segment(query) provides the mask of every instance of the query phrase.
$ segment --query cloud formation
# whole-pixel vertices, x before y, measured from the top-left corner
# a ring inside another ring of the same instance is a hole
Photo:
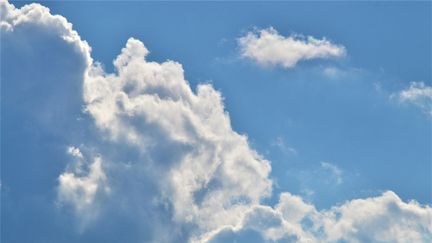
[[[246,35],[239,38],[238,42],[242,56],[250,59],[261,65],[267,66],[270,65],[279,65],[287,69],[296,66],[299,61],[322,58],[339,58],[344,56],[346,52],[345,48],[343,46],[334,44],[325,39],[317,39],[311,36],[305,37],[294,35],[286,37],[279,34],[273,27],[263,29],[259,29],[253,32],[248,32]]]
[[[278,204],[273,207],[263,204],[263,199],[271,195],[270,162],[249,146],[247,137],[234,131],[230,124],[229,114],[224,110],[222,94],[208,84],[200,84],[194,92],[184,76],[184,71],[180,63],[172,61],[159,63],[146,60],[149,51],[141,41],[131,37],[114,61],[115,73],[108,73],[96,62],[92,60],[89,46],[63,17],[51,15],[48,9],[38,4],[27,5],[19,9],[2,0],[0,6],[2,14],[1,27],[10,42],[17,36],[10,34],[20,31],[37,31],[39,36],[51,35],[73,47],[74,52],[68,54],[83,61],[85,68],[79,69],[73,80],[82,87],[79,100],[83,99],[84,109],[96,129],[96,138],[80,141],[83,145],[66,147],[66,153],[72,156],[65,169],[58,177],[58,201],[66,207],[71,207],[78,218],[84,221],[89,228],[122,219],[132,223],[142,235],[137,234],[135,241],[156,242],[226,242],[232,239],[261,242],[331,242],[346,240],[351,242],[372,241],[413,242],[429,242],[432,234],[431,208],[414,202],[405,203],[391,191],[377,197],[353,200],[326,210],[317,210],[315,206],[287,192],[281,194]],[[308,40],[305,45],[326,46],[326,41]],[[49,69],[55,73],[59,69]],[[90,212],[91,222],[87,221]],[[21,28],[27,25],[32,28]]]
[[[93,117],[98,127],[107,133],[113,143],[125,143],[137,150],[142,159],[137,166],[151,167],[153,175],[157,175],[161,200],[173,206],[173,218],[179,222],[196,224],[201,229],[213,229],[217,226],[236,222],[244,210],[259,203],[262,198],[270,195],[272,183],[268,177],[270,170],[269,162],[249,147],[246,137],[232,130],[228,114],[224,110],[220,93],[207,84],[199,85],[195,94],[184,77],[182,67],[178,62],[168,61],[162,63],[150,62],[145,59],[148,52],[143,43],[131,37],[114,63],[117,74],[107,74],[97,65],[92,66],[84,82],[84,97],[87,104],[86,109]]]
[[[79,53],[86,59],[88,66],[92,60],[90,56],[90,47],[87,42],[82,40],[76,31],[72,29],[72,24],[67,21],[63,16],[51,14],[49,9],[39,4],[32,3],[32,4],[25,5],[21,8],[16,8],[5,0],[1,0],[0,7],[2,13],[0,23],[1,30],[7,32],[13,32],[17,27],[23,29],[27,27],[48,28],[54,34],[61,38],[66,42],[74,46]]]
[[[432,117],[432,87],[427,85],[423,82],[411,82],[409,87],[397,93],[391,95],[391,98],[397,98],[400,102],[405,103],[409,103],[414,105],[420,108],[424,112]]]
[[[208,235],[208,242],[232,242],[239,239],[249,242],[259,236],[263,238],[257,242],[390,242],[428,242],[432,239],[431,228],[432,209],[428,206],[422,207],[414,201],[406,203],[401,200],[394,192],[388,191],[379,196],[365,199],[357,199],[346,202],[339,206],[335,206],[327,210],[318,210],[312,205],[303,201],[300,197],[287,193],[282,193],[278,204],[273,208],[266,206],[255,207],[246,213],[242,221],[234,227],[226,227]]]

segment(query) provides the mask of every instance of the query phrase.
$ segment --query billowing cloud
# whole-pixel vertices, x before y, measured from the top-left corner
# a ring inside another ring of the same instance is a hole
[[[270,170],[270,163],[249,147],[246,137],[232,130],[228,114],[224,110],[220,93],[207,84],[198,86],[196,93],[192,91],[188,83],[184,78],[182,66],[178,62],[169,61],[162,63],[150,62],[145,59],[148,52],[143,43],[131,37],[114,63],[117,74],[107,74],[97,65],[92,66],[84,82],[84,94],[87,112],[92,115],[98,127],[107,133],[113,143],[126,143],[138,152],[141,159],[136,166],[151,167],[151,173],[157,176],[160,198],[173,206],[174,220],[184,223],[192,223],[203,229],[213,229],[217,226],[236,222],[243,212],[252,205],[257,205],[263,197],[270,196],[272,183],[268,177]]]
[[[352,200],[326,210],[318,210],[312,205],[303,201],[300,197],[285,193],[281,194],[279,203],[273,208],[265,206],[258,206],[246,213],[244,218],[238,226],[221,228],[219,231],[210,233],[205,241],[212,242],[232,242],[237,239],[254,239],[258,236],[263,238],[258,242],[381,242],[430,242],[432,238],[432,209],[428,206],[424,207],[413,201],[405,204],[395,193],[388,191],[379,196],[365,199],[358,199]]]
[[[80,88],[79,93],[73,92],[78,98],[70,100],[60,94],[54,102],[42,102],[50,96],[44,95],[39,98],[47,111],[54,105],[77,101],[73,107],[82,105],[89,122],[81,122],[69,117],[68,122],[76,121],[80,127],[74,131],[91,130],[95,137],[86,138],[65,149],[70,159],[66,161],[65,169],[57,176],[57,199],[59,204],[72,208],[75,216],[85,222],[89,231],[98,234],[97,229],[103,229],[108,235],[111,230],[124,230],[118,236],[132,235],[132,240],[108,238],[104,241],[149,242],[228,242],[232,239],[254,242],[334,242],[340,240],[355,241],[426,242],[431,239],[431,208],[414,202],[404,203],[395,193],[387,192],[377,197],[353,200],[326,210],[317,210],[315,206],[287,192],[281,194],[279,203],[273,207],[263,204],[263,199],[271,195],[273,182],[269,177],[271,167],[269,162],[249,146],[247,137],[234,131],[230,124],[230,118],[223,105],[222,94],[208,84],[200,84],[193,90],[184,77],[184,71],[180,63],[172,61],[154,62],[147,59],[149,51],[141,41],[131,37],[114,61],[115,73],[108,73],[96,62],[92,60],[89,46],[63,17],[51,15],[48,9],[37,4],[26,5],[19,10],[2,0],[2,37],[10,43],[20,34],[30,32],[36,36],[50,36],[49,41],[60,41],[73,49],[68,55],[81,61],[73,64],[85,65],[77,69],[68,66],[68,71],[77,72],[65,82],[47,83],[61,86],[75,81]],[[312,45],[322,48],[328,45],[327,41],[314,39],[305,41],[305,46]],[[43,70],[57,77],[68,78],[55,68]],[[29,44],[30,38],[21,38],[28,48],[37,48]],[[129,228],[121,227],[122,221],[134,226]],[[68,135],[73,133],[66,129],[58,129]],[[45,80],[35,74],[32,80]],[[106,227],[108,223],[115,224],[108,231]],[[34,65],[47,65],[36,61]]]
[[[432,87],[427,85],[423,82],[411,82],[409,87],[397,93],[391,95],[391,98],[395,98],[401,102],[405,103],[409,103],[419,107],[423,112],[432,116]]]
[[[238,42],[242,56],[250,59],[262,65],[279,65],[285,68],[293,68],[299,61],[323,58],[336,58],[343,57],[346,52],[343,46],[334,44],[325,39],[317,39],[311,36],[305,37],[294,35],[286,37],[279,34],[274,28],[271,27],[266,29],[260,29],[253,32],[248,32],[246,35],[239,38]]]
[[[17,27],[19,28],[18,32],[32,27],[43,28],[48,28],[53,34],[58,36],[68,43],[72,44],[78,53],[79,52],[85,59],[88,65],[91,63],[90,48],[87,42],[83,41],[75,30],[73,30],[72,25],[63,16],[50,14],[50,10],[47,8],[39,4],[30,4],[26,5],[21,8],[16,8],[5,0],[2,0],[0,5],[1,13],[2,11],[0,26],[1,30],[6,32],[13,32]]]

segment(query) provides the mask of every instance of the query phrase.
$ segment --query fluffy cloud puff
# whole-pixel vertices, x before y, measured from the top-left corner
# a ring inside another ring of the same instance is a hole
[[[232,242],[239,239],[249,242],[258,236],[263,238],[259,241],[274,242],[403,242],[430,242],[432,238],[432,210],[429,206],[423,207],[414,201],[404,203],[395,193],[388,191],[379,196],[365,199],[357,199],[346,202],[339,206],[335,206],[327,210],[318,210],[312,205],[303,201],[300,197],[285,193],[281,194],[279,203],[273,208],[265,206],[255,207],[246,213],[241,223],[233,227],[226,227],[211,233],[203,240],[207,242]]]
[[[91,221],[95,217],[97,216],[99,206],[95,200],[98,194],[107,194],[111,191],[107,184],[107,178],[102,168],[102,159],[99,155],[94,157],[92,162],[87,161],[80,149],[75,147],[68,147],[68,153],[74,158],[74,162],[69,164],[67,171],[60,175],[58,179],[59,183],[58,198],[60,203],[70,204],[74,209],[76,214],[82,215],[82,219],[85,224]]]
[[[432,87],[427,85],[423,82],[411,82],[409,87],[397,93],[391,95],[391,98],[395,98],[401,102],[405,103],[409,103],[419,107],[422,111],[431,116],[432,116]]]
[[[262,65],[279,65],[285,68],[292,68],[300,61],[321,58],[336,58],[343,57],[346,52],[343,46],[334,44],[325,39],[317,39],[311,36],[305,38],[297,35],[293,35],[286,37],[279,34],[274,28],[270,27],[271,28],[257,30],[253,32],[248,32],[246,35],[239,38],[238,42],[242,56],[250,59]]]
[[[160,63],[148,61],[146,57],[149,52],[141,41],[131,38],[114,62],[115,73],[106,73],[98,63],[93,62],[90,56],[90,48],[63,17],[51,15],[48,9],[37,4],[26,5],[19,10],[3,0],[0,5],[2,11],[1,28],[7,34],[36,28],[17,28],[27,25],[36,26],[41,35],[55,34],[58,38],[74,48],[75,52],[86,65],[73,80],[80,82],[85,111],[96,127],[97,138],[87,144],[88,140],[81,141],[82,145],[65,149],[73,158],[58,177],[58,201],[75,209],[74,213],[83,220],[88,220],[87,215],[92,212],[91,223],[103,225],[118,215],[137,226],[138,230],[150,235],[139,235],[133,241],[180,242],[192,241],[203,242],[228,241],[232,239],[260,242],[266,241],[301,242],[367,241],[428,242],[431,238],[431,208],[414,202],[404,203],[393,192],[387,192],[378,197],[353,200],[327,210],[319,210],[299,197],[286,193],[281,193],[279,203],[273,207],[263,205],[261,200],[271,194],[272,182],[268,177],[271,168],[269,162],[249,147],[246,136],[234,132],[230,125],[229,115],[224,110],[221,94],[208,84],[199,85],[194,92],[184,78],[182,66],[173,60]]]

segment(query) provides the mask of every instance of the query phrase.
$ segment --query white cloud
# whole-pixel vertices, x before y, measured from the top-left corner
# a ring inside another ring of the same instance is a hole
[[[84,168],[81,168],[85,165],[81,163],[76,164],[75,168],[63,173],[59,177],[59,186],[58,190],[59,202],[69,204],[73,206],[77,213],[82,215],[86,220],[96,216],[95,198],[98,193],[109,193],[109,188],[107,184],[107,179],[102,167],[102,159],[99,157],[95,157],[93,162],[89,165],[88,171],[83,172]]]
[[[405,103],[409,103],[419,107],[423,111],[427,114],[432,115],[432,87],[427,85],[423,82],[411,82],[409,87],[397,93],[392,94],[390,97],[393,98],[397,98],[401,102]]]
[[[131,38],[114,63],[118,74],[107,74],[97,65],[93,66],[84,82],[84,96],[87,103],[86,109],[94,118],[99,128],[108,132],[111,140],[115,142],[126,143],[140,151],[149,160],[138,162],[152,165],[160,180],[160,190],[162,195],[174,208],[174,219],[180,222],[191,222],[197,224],[199,228],[212,229],[222,224],[232,224],[240,217],[243,211],[252,205],[257,205],[263,197],[269,196],[271,191],[271,182],[268,176],[270,169],[269,163],[249,147],[246,137],[237,133],[232,130],[228,114],[224,110],[220,94],[207,84],[197,86],[197,93],[193,92],[184,77],[182,67],[178,62],[169,61],[162,63],[150,62],[145,59],[148,51],[139,40]]]
[[[346,52],[343,46],[334,44],[325,39],[317,39],[311,36],[305,38],[297,35],[293,35],[286,37],[279,34],[274,28],[270,27],[270,28],[258,30],[254,32],[249,32],[244,36],[239,38],[238,41],[242,56],[250,59],[262,65],[279,65],[285,68],[292,68],[300,61],[321,58],[336,58],[343,57]]]
[[[86,60],[89,65],[91,62],[90,51],[90,47],[87,42],[82,40],[76,31],[72,29],[72,24],[67,21],[63,16],[51,14],[49,9],[39,4],[31,4],[25,5],[21,8],[14,8],[16,7],[5,0],[1,0],[0,3],[1,14],[0,23],[0,30],[7,32],[13,32],[15,28],[35,27],[36,28],[48,28],[51,34],[57,35],[65,41],[73,45],[77,52],[79,52]]]
[[[93,224],[102,224],[106,221],[115,222],[114,217],[120,215],[146,234],[136,241],[168,242],[179,241],[216,241],[221,237],[250,237],[250,233],[258,240],[267,241],[330,242],[340,240],[355,242],[363,241],[418,242],[431,240],[431,208],[414,202],[404,203],[391,191],[378,197],[353,200],[327,210],[317,210],[314,205],[304,202],[302,198],[288,193],[281,193],[279,203],[274,207],[263,205],[261,200],[271,194],[270,163],[250,147],[246,136],[236,133],[231,127],[228,113],[224,109],[222,95],[209,84],[198,85],[195,93],[184,78],[182,65],[173,61],[159,63],[146,60],[148,50],[141,41],[131,38],[114,62],[115,73],[106,73],[99,64],[93,62],[90,56],[90,48],[63,17],[51,15],[48,9],[36,4],[17,9],[3,0],[0,5],[2,11],[1,30],[10,34],[26,24],[40,35],[54,35],[75,48],[75,55],[81,56],[87,65],[82,74],[83,94],[86,111],[96,125],[98,138],[91,142],[92,149],[97,153],[87,153],[84,145],[79,147],[68,147],[67,152],[74,158],[59,176],[58,199],[60,203],[71,206],[77,216],[84,220],[91,216]],[[305,49],[290,62],[279,61],[275,63],[288,67],[303,59],[342,55],[327,41],[310,38],[302,41],[293,37],[280,39],[283,43],[291,38],[291,42]],[[276,31],[266,30],[269,35]]]
[[[79,159],[83,159],[83,155],[78,147],[70,146],[69,148],[68,146],[67,152],[73,156],[79,158]]]
[[[250,210],[239,225],[222,228],[218,231],[210,233],[204,241],[211,242],[225,242],[239,238],[248,239],[248,235],[253,236],[257,234],[263,237],[263,241],[270,242],[390,242],[430,242],[432,238],[432,209],[428,206],[421,206],[414,201],[405,203],[393,192],[389,191],[379,196],[365,199],[357,199],[346,202],[342,205],[319,211],[312,205],[303,201],[300,197],[285,193],[281,194],[279,203],[273,208],[261,206]]]

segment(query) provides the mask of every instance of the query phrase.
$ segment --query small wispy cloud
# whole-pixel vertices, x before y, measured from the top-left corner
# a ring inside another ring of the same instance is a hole
[[[82,159],[83,159],[83,155],[78,147],[70,146],[67,148],[67,152],[71,155],[77,158]]]
[[[346,53],[345,46],[334,44],[326,39],[317,39],[311,36],[305,37],[301,35],[291,35],[286,37],[279,34],[273,27],[263,29],[259,29],[253,32],[249,32],[244,36],[239,38],[238,41],[242,56],[250,59],[262,65],[279,65],[285,68],[294,68],[298,62],[304,60],[308,60],[322,58],[338,58],[343,57]]]
[[[327,67],[325,68],[324,68],[323,72],[325,76],[333,78],[336,77],[341,76],[339,75],[343,72],[341,70],[335,67]]]
[[[357,179],[357,175],[356,175],[349,171],[345,171],[341,168],[335,164],[327,161],[322,161],[317,163],[312,167],[308,169],[300,169],[292,168],[286,171],[286,175],[287,177],[295,180],[299,185],[300,191],[304,198],[312,201],[315,199],[320,197],[324,194],[328,195],[330,192],[330,187],[333,193],[339,190],[344,182],[345,178],[349,178],[349,181],[353,181]]]
[[[287,143],[284,139],[284,138],[279,136],[272,142],[272,146],[277,147],[283,154],[288,155],[298,155],[298,153],[296,149],[287,144]]]
[[[419,82],[411,82],[409,87],[396,93],[394,93],[389,97],[392,99],[397,99],[399,102],[412,104],[420,108],[424,112],[432,117],[432,87],[425,84],[425,83],[421,81]]]
[[[321,167],[322,169],[330,172],[335,181],[337,185],[341,184],[343,181],[343,180],[342,176],[343,172],[340,168],[333,164],[328,162],[320,162]]]

